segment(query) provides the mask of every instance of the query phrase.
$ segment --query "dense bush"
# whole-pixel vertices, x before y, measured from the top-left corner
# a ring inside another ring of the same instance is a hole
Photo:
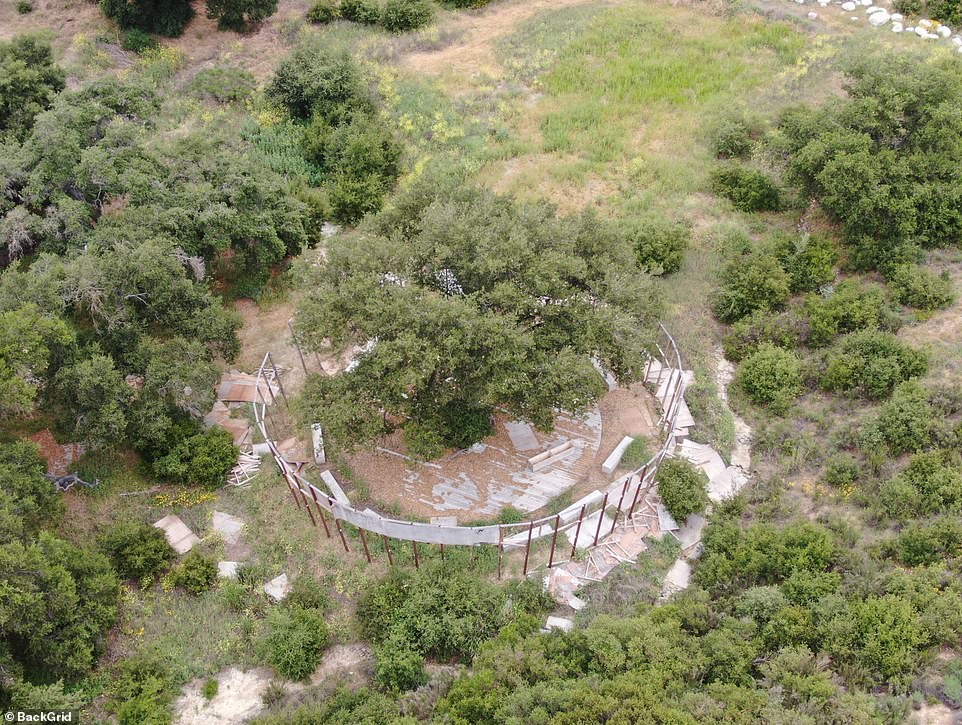
[[[685,250],[689,247],[690,231],[686,226],[657,219],[623,221],[617,225],[617,232],[627,238],[635,250],[639,266],[653,274],[671,274],[680,270]]]
[[[317,0],[309,10],[307,14],[307,18],[311,23],[318,24],[324,24],[329,23],[337,19],[340,14],[340,7],[337,0]]]
[[[166,36],[179,36],[193,17],[195,13],[190,0],[98,0],[103,14],[116,22],[121,29],[136,28],[149,33],[155,33]]]
[[[22,15],[28,14],[33,11],[34,7],[30,0],[18,0],[16,4],[16,8],[18,13]]]
[[[325,696],[320,702],[304,705],[292,711],[260,717],[255,720],[256,725],[338,725],[349,723],[357,723],[363,725],[378,725],[382,723],[406,724],[409,718],[402,718],[399,705],[394,698],[363,687],[356,690],[350,687],[339,686],[333,693]]]
[[[758,141],[761,135],[761,130],[758,125],[743,117],[730,117],[721,122],[712,132],[711,144],[716,156],[726,159],[745,158],[749,156],[753,147]]]
[[[947,559],[954,559],[962,555],[962,523],[957,516],[944,516],[925,522],[914,523],[901,530],[894,539],[886,543],[883,548],[887,554],[894,556],[907,566],[921,566],[937,564]]]
[[[460,9],[479,8],[488,4],[493,0],[443,0],[444,4],[451,7]]]
[[[119,725],[168,725],[172,720],[171,707],[175,684],[173,675],[167,662],[166,657],[156,652],[144,651],[121,661],[119,669],[111,683],[110,694],[110,707],[116,715]]]
[[[218,572],[217,564],[213,559],[202,554],[198,551],[192,550],[184,558],[171,574],[171,582],[175,587],[179,587],[191,594],[197,595],[209,590],[216,581]]]
[[[324,611],[330,608],[331,602],[328,592],[317,580],[309,576],[303,575],[295,579],[285,600],[285,605],[292,608],[309,609]]]
[[[724,322],[734,322],[758,310],[773,310],[782,308],[790,298],[790,279],[771,250],[754,246],[745,238],[738,238],[733,240],[720,276],[720,283],[713,305],[715,315]]]
[[[211,98],[221,103],[227,103],[243,101],[251,96],[257,85],[256,80],[252,74],[240,68],[228,67],[216,67],[200,70],[191,81],[188,87],[190,91],[203,98]]]
[[[710,177],[711,187],[713,192],[730,200],[736,209],[746,212],[773,211],[780,207],[780,191],[772,180],[762,172],[752,168],[735,164],[720,166],[713,170]]]
[[[159,529],[144,523],[127,521],[115,524],[98,542],[99,547],[109,558],[116,572],[125,580],[153,580],[166,571],[176,554],[168,542],[165,533]]]
[[[218,20],[218,30],[232,30],[240,32],[246,31],[261,22],[275,13],[277,9],[277,0],[207,0],[206,13],[208,18]]]
[[[132,28],[124,32],[121,39],[121,47],[125,50],[139,53],[157,48],[158,44],[148,33],[136,28]]]
[[[935,411],[929,403],[926,391],[917,381],[909,381],[898,386],[894,391],[891,398],[882,407],[870,433],[876,433],[880,441],[896,456],[906,452],[922,450],[930,444],[932,438],[933,426],[936,420]],[[867,443],[867,447],[871,447],[874,442],[874,434]]]
[[[706,474],[683,458],[670,458],[664,460],[659,467],[655,478],[658,492],[666,509],[677,522],[682,525],[689,515],[702,512],[709,503],[708,492],[708,480]]]
[[[154,471],[159,476],[185,483],[213,488],[223,484],[228,473],[237,463],[238,451],[229,432],[219,427],[213,427],[191,437],[179,444],[169,453],[154,462]]]
[[[952,302],[955,297],[951,279],[946,270],[938,276],[916,265],[903,265],[896,265],[889,276],[889,284],[897,300],[901,303],[909,306],[928,311],[935,310],[946,306]]]
[[[890,516],[902,520],[935,513],[962,512],[962,463],[957,456],[944,450],[913,454],[908,465],[896,476],[882,484],[880,494],[881,505]]]
[[[838,261],[838,253],[833,242],[829,238],[819,235],[802,234],[797,236],[786,235],[779,238],[776,243],[777,254],[783,267],[788,273],[791,279],[790,286],[792,292],[812,292],[835,280],[835,268]]]
[[[817,109],[797,108],[786,111],[780,122],[780,151],[789,158],[788,175],[821,201],[822,206],[842,222],[846,240],[853,249],[849,259],[857,268],[887,271],[900,264],[918,260],[918,247],[955,244],[962,234],[962,185],[957,174],[942,162],[954,154],[962,134],[962,129],[946,121],[962,107],[962,68],[948,59],[920,63],[913,55],[860,56],[849,68],[848,98]]]
[[[380,23],[386,30],[396,33],[401,33],[420,28],[430,23],[434,17],[434,6],[427,0],[385,0],[381,10]]]
[[[886,397],[896,386],[905,381],[923,375],[928,367],[927,354],[901,342],[893,334],[872,330],[864,330],[847,335],[837,342],[828,353],[820,383],[824,389],[839,392],[848,392],[874,399]]]
[[[316,668],[328,643],[328,632],[323,613],[318,610],[297,608],[285,609],[274,608],[267,615],[267,633],[259,644],[261,655],[266,662],[286,678],[293,680],[303,680],[308,678]]]
[[[845,280],[837,285],[834,290],[824,296],[809,295],[805,300],[803,309],[807,317],[808,333],[805,341],[808,346],[817,348],[828,344],[837,335],[870,328],[896,331],[902,322],[886,299],[882,289],[874,285],[862,285],[854,280]]]
[[[769,343],[762,343],[758,349],[743,360],[736,373],[736,383],[754,403],[767,406],[772,412],[780,415],[785,413],[790,405],[803,392],[801,363],[795,353],[775,346]]]
[[[828,460],[823,477],[825,483],[836,488],[844,488],[852,485],[859,478],[861,471],[858,461],[849,453],[840,453],[833,456]]]
[[[424,666],[424,657],[401,637],[391,637],[374,648],[375,659],[374,678],[375,684],[381,689],[397,693],[415,689],[426,682],[428,678]]]
[[[789,350],[793,350],[799,346],[807,331],[804,319],[799,317],[794,310],[782,313],[775,313],[765,310],[758,310],[735,322],[730,331],[723,340],[723,350],[727,359],[737,362],[754,353],[765,343]]]
[[[0,140],[7,136],[17,140],[23,139],[31,129],[35,116],[50,106],[55,96],[65,85],[65,72],[53,62],[53,56],[49,42],[39,37],[27,36],[18,36],[7,42],[0,42],[0,76],[5,80],[0,87]]]
[[[6,543],[8,539],[34,537],[42,527],[53,527],[60,521],[65,509],[62,495],[46,477],[47,463],[39,454],[39,448],[30,441],[0,444],[0,525],[0,544]]]
[[[346,111],[363,106],[366,96],[359,69],[349,54],[344,51],[337,51],[319,43],[307,43],[299,46],[289,55],[282,60],[267,90],[268,96],[286,107],[295,118],[308,119],[315,113],[332,122]]]
[[[378,0],[341,0],[340,7],[340,16],[346,20],[370,25],[374,25],[379,22],[381,15],[381,9]]]

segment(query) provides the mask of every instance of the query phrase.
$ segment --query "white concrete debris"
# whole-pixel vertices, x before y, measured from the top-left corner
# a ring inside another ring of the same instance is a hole
[[[201,541],[184,523],[177,515],[169,515],[152,524],[154,527],[163,530],[170,545],[179,554],[185,554]]]
[[[275,601],[281,601],[286,597],[289,592],[290,588],[287,575],[284,573],[273,579],[264,585],[263,590],[269,597]]]
[[[227,544],[237,544],[240,538],[240,532],[246,523],[241,519],[220,511],[214,511],[212,519],[212,527],[224,540]]]
[[[566,632],[571,631],[574,627],[574,622],[569,619],[559,617],[549,616],[543,629],[543,631],[559,630]]]
[[[237,571],[241,562],[223,560],[218,562],[218,576],[221,578],[228,578],[232,579],[237,578]]]

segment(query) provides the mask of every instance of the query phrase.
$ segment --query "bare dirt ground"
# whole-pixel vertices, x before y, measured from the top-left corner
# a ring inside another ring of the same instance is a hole
[[[899,332],[899,337],[914,345],[928,348],[933,354],[933,372],[929,375],[935,382],[950,384],[962,384],[962,263],[956,262],[936,263],[935,272],[940,267],[946,269],[951,277],[957,298],[955,302],[945,309],[936,312],[917,325],[904,328]]]
[[[220,673],[215,679],[218,681],[218,693],[210,700],[206,700],[201,691],[206,679],[200,678],[192,681],[186,686],[182,695],[175,704],[175,722],[179,725],[233,725],[250,720],[263,710],[262,694],[273,678],[273,674],[270,670],[259,668],[244,671],[238,668],[230,668]]]

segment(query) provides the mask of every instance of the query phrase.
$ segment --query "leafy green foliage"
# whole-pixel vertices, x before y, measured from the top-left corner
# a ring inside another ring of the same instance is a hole
[[[938,276],[916,265],[903,264],[895,267],[892,271],[889,278],[889,284],[896,298],[900,303],[923,310],[932,311],[949,305],[955,298],[952,283],[947,271]]]
[[[647,441],[643,438],[635,438],[628,446],[623,453],[620,464],[620,468],[636,469],[649,461],[652,455],[649,449]]]
[[[767,406],[775,414],[784,414],[795,399],[801,394],[803,389],[801,363],[794,353],[767,343],[761,343],[755,352],[746,357],[739,367],[736,376],[736,383],[754,403]]]
[[[958,0],[898,0],[894,4],[898,11],[904,14],[934,18],[953,27],[957,26],[962,20],[962,7]]]
[[[257,85],[256,80],[252,74],[240,68],[228,67],[216,67],[200,70],[191,81],[188,87],[191,92],[203,98],[211,98],[221,103],[228,103],[244,101],[252,95]]]
[[[340,8],[337,0],[317,0],[308,11],[307,18],[311,23],[318,24],[324,24],[332,22],[340,16]]]
[[[427,0],[385,0],[380,16],[380,24],[387,30],[394,33],[401,33],[417,29],[427,25],[434,19],[434,6]]]
[[[22,15],[28,14],[33,11],[34,7],[30,0],[18,0],[16,4],[16,8],[18,13]]]
[[[133,393],[117,369],[112,358],[104,355],[96,355],[60,370],[56,377],[56,388],[63,407],[66,424],[91,447],[116,446],[124,440],[127,426],[126,410]]]
[[[733,362],[737,362],[758,351],[761,346],[767,344],[788,350],[793,350],[801,344],[805,328],[805,320],[793,311],[782,313],[775,313],[765,310],[758,310],[736,321],[723,341],[724,356]]]
[[[98,542],[99,549],[109,558],[114,569],[122,579],[139,581],[155,579],[165,572],[175,557],[176,553],[167,541],[165,533],[159,529],[143,523],[127,521],[117,522]]]
[[[832,241],[825,236],[804,234],[796,237],[785,235],[776,242],[776,249],[782,265],[791,278],[790,286],[793,293],[814,291],[835,280],[835,268],[839,258],[838,253]]]
[[[301,576],[295,579],[284,602],[290,608],[313,609],[324,612],[331,607],[331,600],[326,589],[313,577]]]
[[[171,708],[174,691],[174,678],[165,657],[157,651],[142,651],[122,661],[111,685],[111,694],[110,705],[120,725],[169,725],[173,719]]]
[[[426,682],[428,678],[424,666],[424,657],[401,637],[391,637],[377,645],[374,650],[375,661],[374,678],[376,685],[381,689],[398,693],[415,689]]]
[[[831,293],[824,296],[808,295],[803,306],[808,322],[807,346],[817,348],[828,344],[836,335],[871,328],[893,331],[897,330],[901,322],[888,302],[882,289],[875,285],[862,285],[854,280],[846,280],[839,283]]]
[[[176,567],[171,576],[172,585],[182,588],[191,594],[198,595],[210,589],[216,581],[218,571],[216,562],[211,558],[204,555],[196,550],[192,550],[186,555],[181,563]]]
[[[300,45],[281,62],[267,90],[269,97],[287,108],[294,117],[304,119],[310,118],[312,114],[319,114],[323,119],[334,120],[342,110],[355,108],[365,97],[360,72],[348,53],[335,51],[318,43]]]
[[[413,725],[413,718],[401,718],[398,705],[393,698],[366,688],[353,689],[346,687],[339,687],[335,692],[323,698],[320,703],[305,705],[291,712],[260,717],[255,720],[256,725],[341,725],[345,723],[356,723],[360,725],[381,725],[386,722],[395,725]]]
[[[9,41],[0,43],[0,78],[4,78],[0,90],[0,141],[6,136],[19,141],[28,134],[37,114],[50,106],[56,93],[65,87],[65,72],[53,62],[53,56],[49,42],[45,39],[33,36],[18,36]]]
[[[933,565],[948,559],[954,559],[962,555],[962,525],[957,516],[943,516],[930,521],[913,523],[901,530],[895,538],[886,544],[885,548],[887,553],[894,556],[907,566]]]
[[[719,158],[732,159],[736,158],[741,159],[747,158],[756,144],[761,139],[761,129],[758,124],[744,117],[730,117],[723,120],[712,132],[712,147],[715,153]]]
[[[690,231],[686,226],[655,219],[641,221],[637,220],[622,222],[617,225],[618,233],[625,236],[635,249],[639,266],[652,274],[672,274],[680,269],[684,254],[690,243]]]
[[[670,458],[663,461],[659,467],[655,478],[659,495],[665,507],[674,519],[681,524],[689,515],[702,512],[709,503],[708,492],[708,479],[704,473],[686,460],[678,458]]]
[[[14,538],[28,538],[36,535],[42,527],[57,523],[65,511],[62,495],[51,482],[44,477],[47,467],[46,462],[40,457],[38,447],[31,442],[20,441],[0,445],[0,525],[0,544]]]
[[[154,462],[154,469],[157,475],[192,485],[204,486],[211,488],[222,485],[227,474],[237,463],[238,451],[229,432],[219,427],[212,427],[187,439],[178,445],[166,455]]]
[[[646,361],[642,352],[660,302],[648,278],[636,269],[632,247],[590,214],[561,219],[544,204],[526,207],[477,188],[429,180],[419,182],[362,232],[331,239],[326,265],[304,269],[305,298],[294,324],[304,344],[316,349],[329,343],[338,351],[353,344],[363,348],[348,375],[310,377],[301,400],[302,415],[321,422],[336,442],[350,446],[377,436],[394,420],[420,427],[419,440],[465,443],[483,431],[483,410],[499,406],[547,431],[552,427],[556,409],[585,410],[605,389],[590,360],[594,355],[621,380],[639,380]]]
[[[918,451],[928,446],[932,438],[935,411],[929,403],[927,393],[917,381],[908,381],[896,387],[891,397],[881,408],[873,431],[894,456],[911,451]],[[869,447],[874,442],[871,435],[867,443]]]
[[[962,106],[962,70],[947,58],[922,64],[913,57],[891,55],[860,59],[849,67],[848,99],[816,109],[796,108],[784,113],[780,123],[780,150],[789,156],[788,173],[809,194],[816,196],[827,210],[841,221],[846,240],[852,249],[851,261],[857,268],[889,270],[900,264],[918,260],[918,247],[952,244],[962,236],[962,185],[954,169],[943,161],[956,153],[962,130],[953,120]]]
[[[896,476],[882,484],[880,492],[881,505],[889,515],[899,519],[905,519],[937,513],[962,511],[962,463],[957,454],[938,450],[913,455],[908,465]]]
[[[888,396],[896,386],[907,380],[919,377],[926,372],[928,365],[927,354],[897,340],[892,334],[871,330],[864,330],[847,335],[837,342],[828,353],[820,384],[825,389],[840,392],[850,392],[857,395],[876,399]]]
[[[340,5],[340,16],[346,20],[363,24],[374,25],[378,23],[381,17],[381,9],[378,0],[341,0]]]
[[[749,167],[735,164],[729,164],[715,169],[711,172],[710,181],[713,192],[730,200],[737,210],[748,212],[771,211],[779,209],[781,202],[779,189],[769,177],[760,171]]]
[[[105,16],[116,22],[121,29],[137,28],[143,31],[172,37],[179,36],[193,17],[195,12],[189,0],[99,0],[100,7]]]
[[[246,32],[275,13],[277,9],[277,0],[208,0],[206,8],[207,18],[218,20],[218,30],[233,30],[239,32]]]
[[[297,608],[285,609],[276,608],[269,611],[267,617],[267,633],[259,645],[263,660],[285,677],[292,680],[305,680],[315,670],[328,643],[328,632],[323,613],[318,610]]]
[[[124,32],[121,39],[121,46],[124,50],[141,53],[147,50],[152,50],[158,47],[158,43],[147,33],[137,28],[132,28]]]
[[[754,247],[745,239],[734,240],[734,245],[721,272],[720,286],[713,304],[715,315],[724,322],[734,322],[758,310],[774,310],[782,308],[790,298],[790,278],[780,264],[776,256],[768,249]]]

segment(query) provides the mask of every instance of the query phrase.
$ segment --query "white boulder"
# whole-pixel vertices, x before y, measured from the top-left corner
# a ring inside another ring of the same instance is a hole
[[[924,38],[929,34],[925,27],[920,26],[916,26],[914,30],[915,34],[922,38]]]
[[[865,7],[869,7],[873,4],[873,0],[860,0],[860,4]]]
[[[956,47],[962,46],[962,37],[956,36],[952,38],[952,42]]]
[[[920,19],[918,22],[918,26],[927,29],[932,29],[933,25],[932,21],[928,19]]]
[[[816,12],[809,12],[807,15],[808,19],[813,20],[817,19],[818,15]]]
[[[892,13],[891,16],[893,22],[902,22],[904,18],[902,14],[898,13]]]
[[[889,22],[890,16],[888,12],[884,10],[881,10],[869,16],[869,23],[874,27],[879,27]]]
[[[939,36],[943,38],[949,38],[952,34],[951,28],[945,25],[940,25],[936,31]]]
[[[891,28],[892,32],[897,33],[901,33],[904,29],[902,24],[900,23],[896,22],[892,24]]]
[[[856,6],[855,2],[847,1],[842,4],[842,10],[848,12],[854,11]]]

